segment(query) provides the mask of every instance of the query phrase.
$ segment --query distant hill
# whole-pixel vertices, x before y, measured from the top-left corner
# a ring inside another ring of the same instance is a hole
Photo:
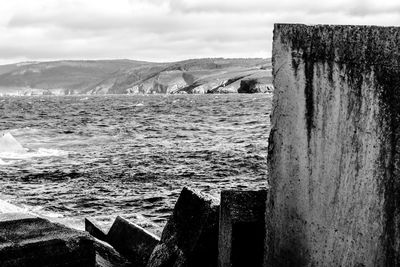
[[[207,93],[239,93],[267,92],[272,90],[271,59],[239,59],[205,58],[203,59],[193,59],[169,63],[161,63],[127,60],[64,61],[42,62],[28,62],[5,65],[0,65],[0,95],[39,95],[100,94],[157,94],[194,93],[202,94]]]

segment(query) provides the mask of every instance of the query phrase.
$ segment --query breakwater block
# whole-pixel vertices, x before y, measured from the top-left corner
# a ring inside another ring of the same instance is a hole
[[[325,25],[276,24],[274,29],[273,48],[273,58],[274,94],[268,154],[270,192],[268,196],[266,217],[268,221],[266,249],[268,266],[400,266],[400,27]]]
[[[218,267],[239,267],[243,266],[262,267],[264,260],[265,217],[265,212],[267,193],[266,189],[258,191],[221,191],[221,197],[219,227],[219,246]]]
[[[218,248],[218,213],[219,207],[216,200],[188,188],[183,189],[175,205],[173,213],[162,232],[161,241],[154,250],[146,267],[181,267],[185,266],[196,267],[212,267],[217,266]]]
[[[146,265],[153,250],[160,240],[158,237],[139,226],[126,220],[122,217],[118,216],[115,220],[108,233],[106,238],[108,243],[112,245],[115,249],[130,260],[133,264],[133,266],[141,267]]]
[[[127,259],[123,256],[117,251],[109,244],[100,240],[96,239],[94,241],[94,245],[96,253],[96,267],[130,267],[135,266]]]
[[[0,214],[0,266],[16,267],[41,266],[95,266],[95,252],[92,238],[83,232],[68,228],[59,224],[52,223],[45,219],[34,217],[30,215],[20,214],[6,214]]]
[[[97,225],[94,221],[87,218],[85,218],[85,231],[87,232],[94,237],[100,240],[107,242],[107,234],[102,230],[100,226]]]

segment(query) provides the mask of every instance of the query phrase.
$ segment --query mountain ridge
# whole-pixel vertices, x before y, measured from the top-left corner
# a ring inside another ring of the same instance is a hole
[[[252,92],[265,92],[273,90],[271,71],[272,67],[270,59],[254,58],[202,58],[200,59],[190,59],[174,62],[160,63],[125,59],[107,60],[65,60],[36,62],[24,62],[4,65],[0,65],[0,95],[45,95],[96,94],[161,94],[194,93],[200,94],[209,93],[233,93],[244,92],[239,88],[243,79],[254,79]]]

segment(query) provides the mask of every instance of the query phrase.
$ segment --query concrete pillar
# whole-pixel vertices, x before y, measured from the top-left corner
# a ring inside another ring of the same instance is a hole
[[[267,203],[268,232],[266,245],[267,261],[268,266],[400,266],[400,28],[395,27],[322,25],[309,26],[303,25],[277,24],[274,29],[273,52],[274,97],[271,121],[272,128],[269,140],[269,181],[271,188]]]
[[[244,267],[248,266],[257,267],[261,267],[263,263],[264,253],[265,222],[264,220],[267,191],[221,191],[221,197],[219,227],[219,245],[218,267]]]

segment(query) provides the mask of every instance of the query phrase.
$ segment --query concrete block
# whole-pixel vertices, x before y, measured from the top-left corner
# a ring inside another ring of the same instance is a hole
[[[100,240],[107,242],[107,234],[102,230],[100,226],[99,226],[93,221],[87,218],[85,218],[85,231],[87,232],[94,237]]]
[[[112,245],[115,249],[130,260],[133,264],[133,265],[138,267],[142,266],[146,266],[148,260],[153,250],[159,241],[159,237],[158,237],[135,224],[130,222],[119,216],[118,216],[114,222],[107,235],[107,242]]]
[[[71,229],[59,224],[52,223],[44,219],[21,214],[18,215],[14,213],[9,215],[5,214],[1,214],[0,227],[0,266],[14,267],[47,266],[95,266],[95,253],[92,238],[83,232]]]
[[[257,267],[261,267],[264,261],[265,216],[265,211],[267,195],[266,189],[259,191],[221,191],[221,198],[219,224],[219,246],[218,267],[243,267],[248,266]]]
[[[267,215],[268,223],[266,248],[268,266],[400,266],[400,83],[400,27],[325,25],[307,25],[277,24],[274,29],[273,58],[274,94],[268,154],[270,192],[268,196]]]
[[[217,266],[218,244],[218,205],[216,200],[188,188],[183,189],[175,205],[173,213],[166,225],[162,233],[160,244],[155,248],[148,262],[148,267],[182,267],[186,266],[193,267],[212,267]]]
[[[96,253],[96,267],[129,267],[134,266],[130,261],[123,256],[110,245],[108,243],[95,239],[94,241],[94,245]]]

